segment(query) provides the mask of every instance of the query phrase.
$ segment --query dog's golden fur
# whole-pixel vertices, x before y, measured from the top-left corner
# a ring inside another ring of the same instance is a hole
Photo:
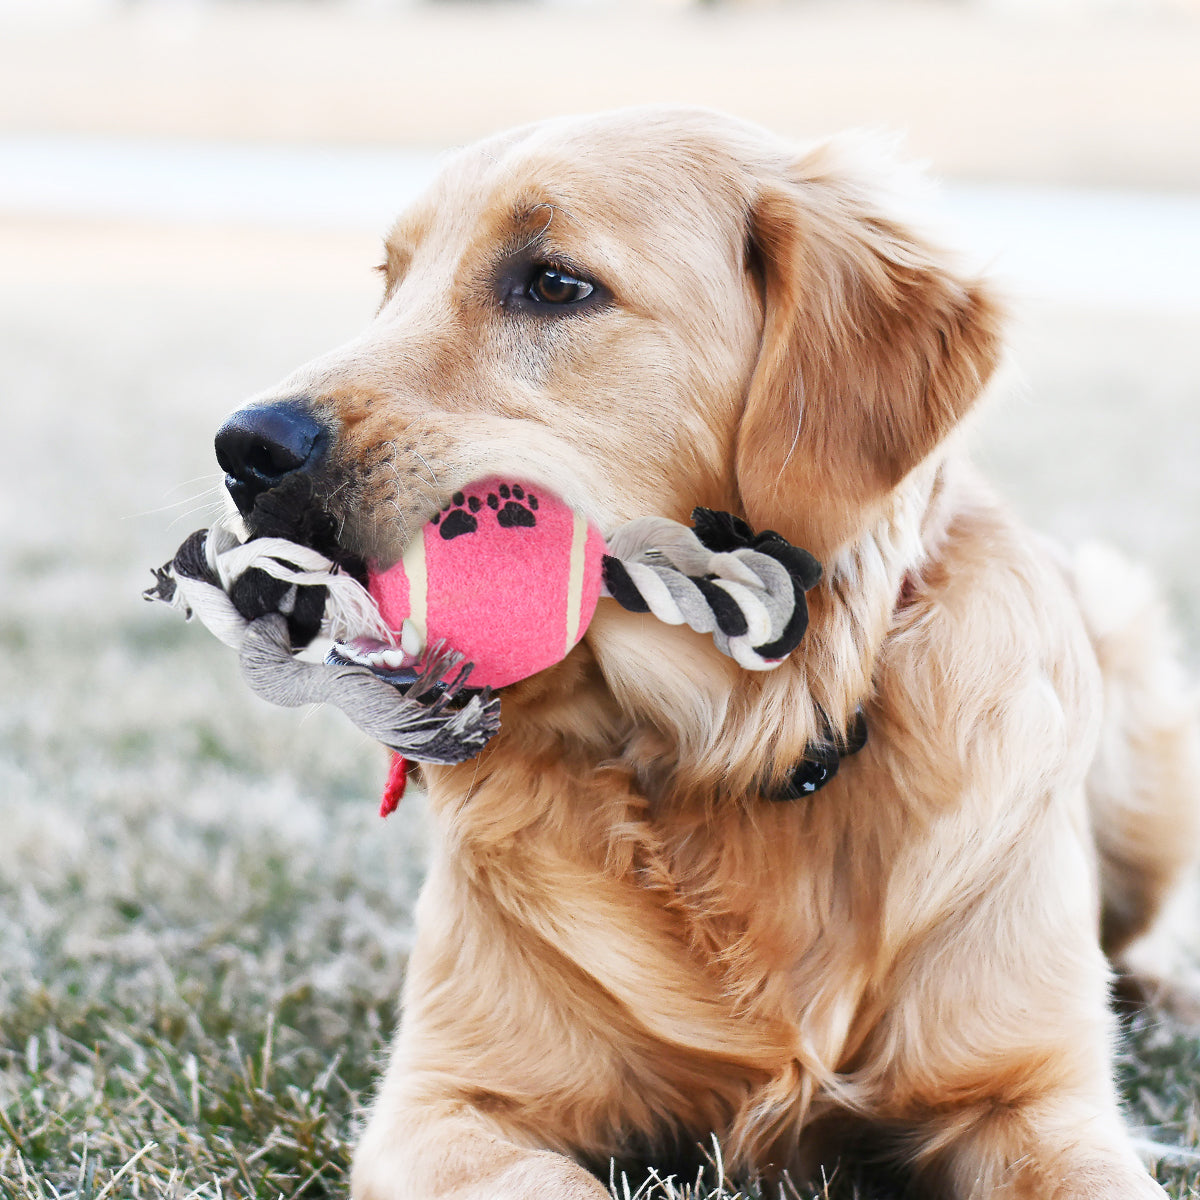
[[[955,429],[983,390],[1000,352],[1000,315],[989,293],[895,215],[889,172],[869,145],[848,139],[800,150],[713,113],[650,110],[532,126],[461,153],[388,238],[384,305],[362,338],[297,372],[272,396],[307,394],[335,430],[338,485],[325,500],[352,551],[386,564],[460,485],[505,473],[562,495],[606,529],[644,513],[685,520],[696,503],[736,511],[814,551],[826,565],[802,649],[767,675],[744,673],[702,637],[602,604],[584,642],[562,665],[505,692],[503,732],[475,762],[426,772],[436,836],[393,1056],[357,1154],[353,1187],[360,1200],[580,1200],[606,1193],[579,1165],[719,1135],[735,1168],[807,1170],[860,1127],[937,1195],[1099,1199],[1162,1195],[1133,1155],[1114,1097],[1103,929],[1115,954],[1144,934],[1198,850],[1195,730],[1152,598],[1126,595],[1129,567],[1077,568],[1022,528],[971,472]],[[494,281],[520,256],[577,267],[604,283],[612,302],[554,317],[502,303]],[[870,741],[829,787],[805,802],[764,799],[828,721],[842,725],[865,704]]]

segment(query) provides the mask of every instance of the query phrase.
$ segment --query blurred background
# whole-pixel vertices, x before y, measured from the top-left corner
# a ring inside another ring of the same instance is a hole
[[[1103,535],[1148,564],[1165,585],[1192,669],[1200,656],[1200,0],[709,0],[436,3],[429,0],[0,0],[0,720],[0,1107],[15,1141],[0,1133],[0,1180],[41,1175],[59,1188],[136,1158],[148,1181],[243,1178],[295,1187],[305,1174],[299,1144],[334,1175],[400,981],[423,838],[419,795],[384,826],[372,815],[386,760],[336,714],[272,711],[242,687],[230,656],[203,631],[139,601],[149,573],[221,504],[211,436],[225,413],[299,363],[355,333],[375,310],[381,234],[454,146],[508,125],[551,115],[655,100],[715,105],[803,139],[858,125],[894,131],[941,183],[941,227],[997,278],[1013,306],[1011,362],[976,430],[977,455],[1030,522],[1067,540]],[[225,1102],[218,1080],[242,1080],[246,1046],[263,1058],[248,1101]],[[304,1104],[270,1083],[283,1063]]]

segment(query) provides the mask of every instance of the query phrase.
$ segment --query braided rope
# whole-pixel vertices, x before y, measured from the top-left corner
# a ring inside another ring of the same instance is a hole
[[[469,666],[447,681],[464,656],[439,645],[431,647],[419,676],[402,688],[378,676],[367,667],[329,657],[323,664],[297,659],[294,642],[304,644],[320,630],[337,641],[349,636],[371,636],[390,644],[395,640],[371,597],[352,576],[339,572],[335,564],[314,550],[273,537],[241,543],[228,527],[220,523],[188,537],[171,563],[155,570],[156,584],[143,594],[197,617],[215,636],[238,652],[242,673],[250,687],[265,700],[288,708],[322,701],[339,707],[362,731],[410,760],[448,765],[474,757],[499,729],[499,698],[486,689],[470,697],[464,706],[452,706],[467,680]],[[297,635],[290,620],[302,603],[301,595],[313,597],[320,608],[319,624]],[[272,589],[245,587],[256,573],[287,586],[271,611]]]
[[[331,651],[323,664],[299,660],[295,653],[321,632],[338,642],[365,636],[395,647],[397,635],[383,621],[374,600],[359,582],[317,551],[276,537],[240,541],[228,524],[220,522],[187,538],[172,561],[154,572],[157,582],[143,594],[197,617],[221,641],[237,651],[247,684],[266,701],[289,707],[318,702],[333,703],[364,731],[410,760],[450,764],[473,757],[499,728],[499,699],[487,688],[460,702],[472,666],[439,643],[429,649],[417,679],[396,683]],[[694,530],[664,518],[640,518],[616,531],[602,565],[603,592],[630,611],[650,613],[662,621],[711,635],[717,648],[748,670],[772,670],[800,643],[808,623],[805,593],[819,579],[820,567],[811,556],[772,533],[757,535],[732,515],[696,509]]]
[[[748,670],[773,670],[798,646],[808,624],[805,592],[819,580],[820,567],[812,557],[774,534],[755,535],[744,523],[729,515],[698,509],[694,511],[695,531],[665,518],[641,517],[616,531],[603,564],[604,593],[631,611],[649,612],[661,621],[711,635],[717,648]]]
[[[146,592],[150,599],[165,599],[174,607],[193,610],[210,631],[232,648],[240,650],[246,619],[230,596],[235,587],[250,571],[259,571],[294,588],[326,588],[321,630],[336,642],[351,636],[371,636],[390,642],[393,636],[370,595],[353,576],[340,572],[333,562],[313,549],[281,538],[263,538],[242,542],[226,521],[220,519],[206,531],[200,531],[187,539],[172,562],[154,572],[158,578],[167,571],[177,588],[170,598]],[[277,609],[287,614],[297,598],[285,591]]]

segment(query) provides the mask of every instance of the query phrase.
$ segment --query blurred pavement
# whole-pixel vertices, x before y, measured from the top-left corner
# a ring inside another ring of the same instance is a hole
[[[168,137],[447,146],[543,116],[655,101],[703,103],[760,121],[790,136],[811,136],[850,126],[884,126],[906,134],[910,151],[949,175],[1150,188],[1200,188],[1200,13],[1097,4],[1064,14],[1055,5],[1017,6],[901,0],[807,0],[785,5],[742,3],[690,8],[627,2],[546,6],[532,3],[421,4],[386,13],[332,3],[137,3],[93,20],[8,22],[0,31],[0,131],[151,135]]]

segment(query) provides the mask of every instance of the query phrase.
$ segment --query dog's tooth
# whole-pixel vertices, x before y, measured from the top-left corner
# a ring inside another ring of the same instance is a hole
[[[380,656],[384,665],[390,669],[399,669],[405,665],[405,656],[401,650],[389,650],[383,652]]]
[[[401,631],[401,646],[404,652],[411,657],[418,657],[423,650],[422,637],[415,623],[406,619],[402,622]]]

